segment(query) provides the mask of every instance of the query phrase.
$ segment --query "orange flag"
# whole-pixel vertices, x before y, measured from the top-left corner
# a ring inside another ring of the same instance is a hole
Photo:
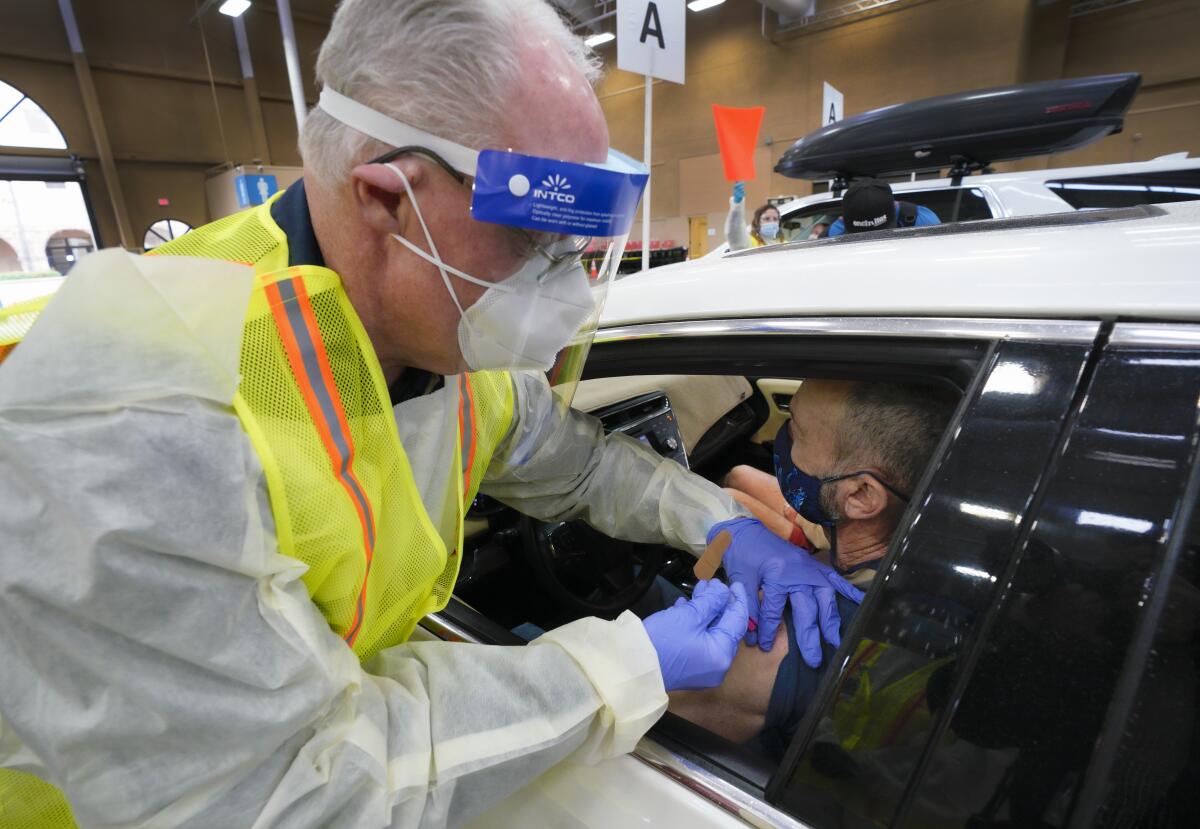
[[[713,104],[712,107],[720,150],[726,179],[730,181],[749,181],[756,177],[753,155],[765,108],[761,106],[748,108],[735,108]]]

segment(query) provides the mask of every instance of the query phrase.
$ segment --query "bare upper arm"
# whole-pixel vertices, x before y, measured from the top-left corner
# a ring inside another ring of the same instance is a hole
[[[762,730],[779,666],[789,650],[788,636],[780,629],[770,653],[741,642],[733,663],[722,684],[716,688],[699,691],[677,691],[670,694],[669,710],[729,740],[740,743],[752,738]]]

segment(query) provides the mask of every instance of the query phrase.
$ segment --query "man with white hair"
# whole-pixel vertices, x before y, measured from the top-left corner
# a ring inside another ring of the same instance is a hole
[[[691,599],[645,619],[578,620],[517,649],[408,640],[420,618],[445,606],[455,585],[466,510],[480,489],[544,521],[581,517],[605,533],[697,551],[739,510],[718,488],[565,407],[542,373],[570,343],[554,374],[569,389],[593,322],[644,184],[647,171],[608,150],[604,117],[590,85],[597,68],[548,5],[530,0],[344,0],[317,62],[323,93],[301,136],[305,178],[269,203],[204,226],[142,258],[111,250],[84,259],[51,303],[0,317],[0,682],[0,829],[60,826],[433,826],[461,824],[561,760],[592,761],[628,751],[664,710],[667,690],[719,684],[748,625],[747,592],[768,585],[703,582]],[[815,567],[809,588],[827,605],[849,585]],[[751,571],[780,548],[738,549],[728,552]],[[591,283],[580,262],[594,250],[604,269]]]

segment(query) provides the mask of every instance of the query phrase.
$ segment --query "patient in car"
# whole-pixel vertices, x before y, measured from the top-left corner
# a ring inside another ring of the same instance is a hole
[[[954,398],[930,387],[888,383],[806,380],[791,401],[790,417],[776,442],[776,454],[790,450],[791,463],[799,470],[822,481],[816,498],[820,508],[802,506],[804,513],[821,520],[815,523],[797,514],[775,476],[749,467],[735,467],[725,481],[732,494],[772,530],[797,545],[796,555],[819,555],[862,590],[867,590],[911,494],[953,412]],[[813,670],[800,658],[790,613],[784,612],[784,622],[769,653],[743,642],[722,686],[709,690],[671,693],[670,710],[736,743],[751,743],[768,755],[781,758],[810,702],[835,650],[826,643],[821,667]],[[855,615],[859,605],[838,596],[843,634]]]

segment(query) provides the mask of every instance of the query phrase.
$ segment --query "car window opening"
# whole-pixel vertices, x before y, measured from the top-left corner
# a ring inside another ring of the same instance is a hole
[[[704,377],[640,393],[640,377],[586,380],[579,393],[585,406],[593,389],[614,389],[620,400],[590,407],[610,432],[621,432],[719,484],[773,532],[795,546],[796,556],[812,556],[830,565],[865,592],[869,590],[908,504],[894,493],[913,494],[957,405],[958,394],[943,383],[855,380]],[[628,608],[643,618],[689,594],[695,583],[692,554],[653,545],[637,545],[605,537],[580,522],[543,525],[482,495],[472,510],[475,538],[468,546],[456,595],[526,641],[564,622],[589,614],[614,617]],[[717,753],[728,751],[769,772],[779,765],[837,651],[825,644],[820,668],[806,666],[796,639],[795,608],[788,606],[770,652],[743,643],[724,684],[712,690],[672,692],[669,712],[707,731]],[[838,518],[837,534],[800,516],[784,495],[776,476],[773,449],[781,429],[792,438],[794,462],[818,478],[852,474],[820,490],[827,512]],[[889,729],[875,719],[892,715],[867,708],[855,709],[874,739]],[[854,655],[880,677],[887,660],[875,652]],[[855,603],[838,598],[843,634],[859,609]],[[887,699],[901,692],[891,679]],[[915,613],[937,613],[931,606]]]

